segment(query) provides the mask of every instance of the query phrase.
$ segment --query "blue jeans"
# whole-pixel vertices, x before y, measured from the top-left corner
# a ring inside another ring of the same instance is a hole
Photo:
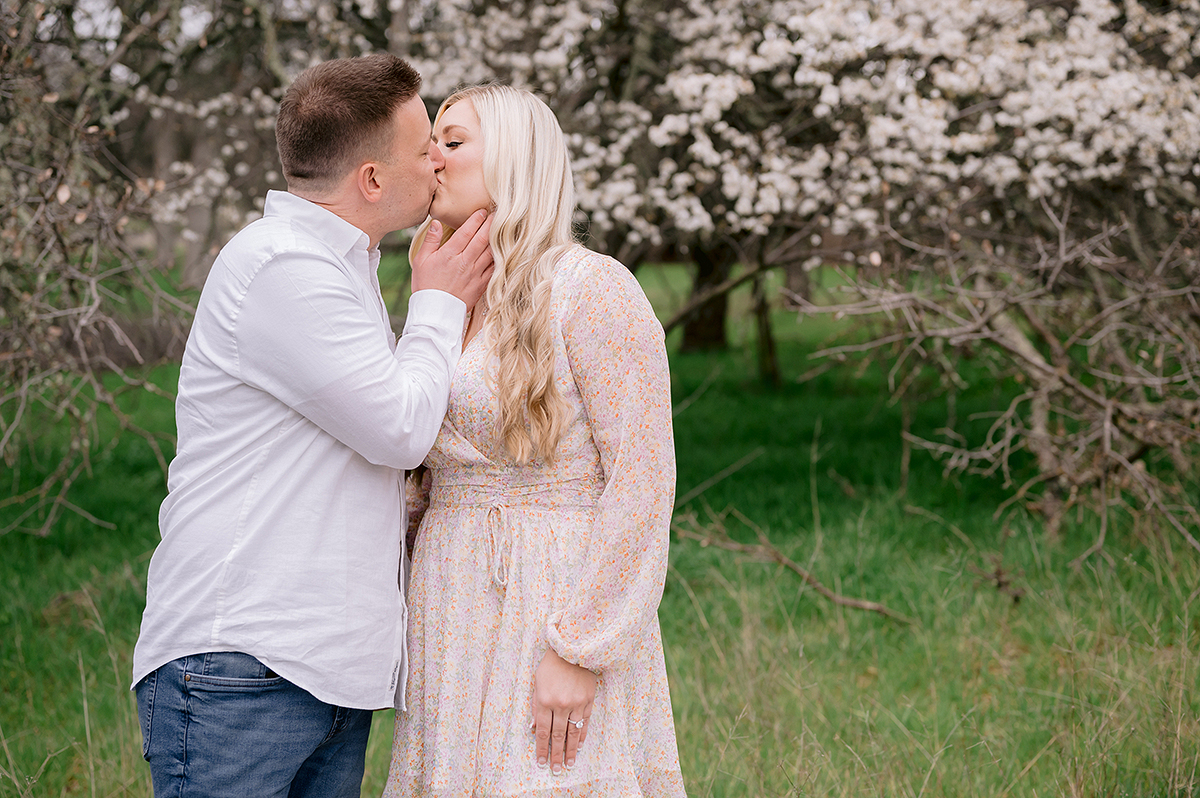
[[[364,770],[366,747],[372,711],[331,706],[275,674],[251,655],[224,652],[193,655],[169,662],[143,679],[136,687],[145,758],[150,764],[155,797],[238,798],[359,798]]]

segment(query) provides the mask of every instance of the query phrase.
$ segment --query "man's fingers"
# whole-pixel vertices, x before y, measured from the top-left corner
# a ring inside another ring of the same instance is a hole
[[[485,294],[494,270],[494,265],[489,263],[483,271],[479,273],[472,287],[473,289],[478,291],[480,296]]]
[[[464,257],[471,263],[482,266],[492,262],[492,255],[490,245],[490,230],[493,218],[488,214],[482,220],[476,231],[467,243],[463,251]]]
[[[483,272],[489,279],[494,266],[494,256],[490,245],[484,248],[476,257],[474,261],[476,265],[483,267]],[[487,243],[486,237],[483,242]]]
[[[476,234],[486,223],[490,221],[490,216],[487,211],[483,209],[479,209],[472,213],[459,229],[455,233],[462,233],[464,241],[472,239]]]
[[[487,245],[488,237],[490,232],[491,218],[484,210],[477,210],[450,236],[445,245],[449,253],[461,253],[469,261],[473,261]],[[482,249],[478,244],[482,240]]]
[[[447,243],[447,247],[454,247],[449,251],[460,253],[462,257],[462,262],[472,269],[479,269],[490,265],[493,261],[489,238],[492,220],[490,216],[482,215],[484,211],[477,211],[463,227],[458,229]],[[479,224],[473,224],[478,215]]]
[[[432,222],[425,237],[413,258],[412,292],[427,289],[438,289],[454,295],[465,302],[469,308],[473,306],[485,289],[494,265],[488,236],[490,232],[490,218],[481,209],[474,214],[442,244],[445,227],[439,221]]]
[[[418,263],[424,263],[427,258],[435,253],[441,247],[442,229],[441,223],[437,221],[433,221],[427,230],[426,234],[422,243],[414,257],[414,261]]]

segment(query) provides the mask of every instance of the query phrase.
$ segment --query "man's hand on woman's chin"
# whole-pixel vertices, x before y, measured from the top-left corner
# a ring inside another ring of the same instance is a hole
[[[468,308],[472,307],[485,291],[493,269],[493,260],[489,242],[491,218],[484,210],[473,213],[459,229],[442,244],[442,224],[437,221],[432,222],[422,244],[413,257],[412,287],[414,292],[427,289],[442,290],[463,300]]]

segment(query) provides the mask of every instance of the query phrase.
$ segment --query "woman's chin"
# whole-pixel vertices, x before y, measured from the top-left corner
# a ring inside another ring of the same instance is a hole
[[[466,218],[458,214],[439,212],[435,210],[431,210],[430,216],[432,220],[440,222],[445,227],[452,229],[458,229]]]
[[[430,214],[431,219],[439,222],[450,229],[458,229],[463,225],[476,209],[464,212],[455,210],[438,208],[435,203],[434,207],[431,207]]]

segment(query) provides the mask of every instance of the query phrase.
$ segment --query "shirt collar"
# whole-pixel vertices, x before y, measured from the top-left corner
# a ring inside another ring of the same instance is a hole
[[[344,256],[357,248],[367,253],[370,241],[366,233],[331,211],[315,203],[285,191],[268,190],[265,201],[264,216],[285,216],[312,234],[320,238],[335,251]]]

